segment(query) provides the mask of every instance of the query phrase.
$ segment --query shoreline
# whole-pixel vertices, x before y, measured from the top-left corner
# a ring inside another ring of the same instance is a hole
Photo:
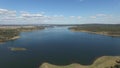
[[[15,36],[7,40],[2,40],[1,39],[0,44],[2,44],[8,41],[15,40],[20,38],[20,36]]]
[[[103,56],[101,57],[97,57],[99,58],[95,60],[92,65],[83,65],[76,63],[75,63],[68,65],[64,66],[60,66],[48,63],[44,63],[38,68],[112,68],[110,67],[114,68],[116,65],[120,66],[120,63],[115,62],[118,61],[116,60],[120,61],[120,56]]]
[[[20,36],[16,36],[10,39],[11,40],[15,40],[20,38]]]
[[[21,37],[18,35],[22,32],[29,32],[37,30],[42,30],[46,28],[42,26],[37,27],[35,26],[29,26],[31,27],[27,26],[22,27],[24,26],[17,26],[15,27],[11,26],[7,27],[3,26],[5,27],[0,27],[0,36],[1,34],[0,39],[0,43],[3,43],[8,41],[15,40]]]
[[[69,30],[76,32],[83,32],[95,34],[108,36],[116,37],[120,37],[120,35],[115,35],[117,34],[112,35],[108,33],[110,32],[104,32],[106,31],[102,32],[96,32],[84,30],[80,30],[70,29]]]

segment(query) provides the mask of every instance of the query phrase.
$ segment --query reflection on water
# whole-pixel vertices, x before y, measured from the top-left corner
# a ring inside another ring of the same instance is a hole
[[[106,55],[109,56],[120,55],[120,38],[117,38],[105,36],[100,35],[92,34],[81,32],[73,32],[67,29],[67,27],[56,27],[54,28],[48,28],[44,30],[29,32],[24,32],[20,34],[21,38],[13,41],[9,41],[0,45],[0,68],[37,68],[44,62],[48,62],[52,64],[63,65],[71,64],[72,63],[89,64],[90,64],[98,57]],[[24,51],[11,51],[7,48],[10,47],[14,47],[25,48],[28,50]]]

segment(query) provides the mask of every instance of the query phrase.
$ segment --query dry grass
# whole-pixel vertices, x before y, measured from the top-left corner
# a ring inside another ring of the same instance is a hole
[[[75,63],[70,65],[64,66],[59,66],[47,63],[43,63],[39,68],[111,68],[111,65],[113,67],[117,64],[119,63],[116,63],[116,60],[120,60],[120,56],[104,56],[99,58],[93,63],[93,64],[88,66],[82,65]]]

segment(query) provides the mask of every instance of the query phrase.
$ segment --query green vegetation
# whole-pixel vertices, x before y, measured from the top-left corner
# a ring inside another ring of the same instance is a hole
[[[87,66],[78,64],[77,63],[65,66],[59,66],[47,63],[43,63],[39,68],[120,68],[120,63],[115,61],[119,60],[120,62],[120,56],[113,56],[115,57],[109,56],[104,56],[99,58],[91,65],[85,65]]]
[[[4,42],[10,40],[15,40],[13,38],[17,36],[19,36],[19,31],[18,31],[15,29],[0,29],[0,42]]]
[[[120,36],[120,25],[79,25],[81,26],[77,26],[69,28],[71,30],[75,31],[88,32],[93,33],[106,35],[113,36]]]
[[[6,42],[4,41],[14,40],[18,38],[19,38],[20,31],[21,32],[25,32],[27,31],[40,30],[45,28],[41,26],[38,27],[36,26],[25,27],[27,26],[21,27],[22,26],[18,26],[14,27],[14,26],[5,27],[6,26],[0,28],[0,42]]]

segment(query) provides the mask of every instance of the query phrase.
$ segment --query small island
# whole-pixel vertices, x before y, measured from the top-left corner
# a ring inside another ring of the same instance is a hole
[[[8,48],[12,51],[26,51],[27,49],[26,48],[14,47],[10,47]]]
[[[38,68],[120,68],[120,56],[104,56],[102,57],[101,57],[96,60],[95,61],[92,65],[83,65],[76,63],[71,64],[66,66],[59,66],[48,63],[44,63]]]
[[[80,32],[78,31],[82,32],[86,32],[96,34],[98,34],[110,36],[114,36],[115,38],[115,36],[120,37],[120,25],[118,24],[112,25],[114,24],[85,24],[87,25],[82,25],[70,27],[69,29],[73,31],[77,31]]]

